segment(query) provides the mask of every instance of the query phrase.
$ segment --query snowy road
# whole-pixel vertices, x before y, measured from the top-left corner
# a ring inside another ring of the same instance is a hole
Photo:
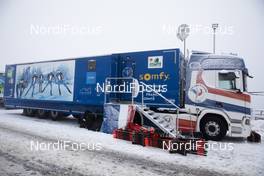
[[[209,151],[208,157],[202,157],[194,155],[183,156],[176,154],[170,154],[162,150],[148,147],[144,147],[133,145],[126,141],[114,139],[109,135],[78,128],[76,120],[68,118],[58,122],[54,122],[48,119],[41,119],[22,116],[20,110],[8,110],[0,109],[0,176],[13,175],[110,175],[204,175],[263,175],[263,144],[250,144],[243,141],[236,141],[235,146],[239,146],[237,150],[229,152],[218,151],[214,152]],[[36,142],[46,144],[55,143],[58,141],[70,141],[71,144],[85,142],[91,144],[99,144],[102,150],[74,150],[70,148],[55,150],[40,150],[32,149],[32,142]],[[242,152],[248,147],[252,150],[249,154]],[[262,120],[262,125],[259,125],[263,133],[264,124]],[[252,163],[253,158],[257,163]]]

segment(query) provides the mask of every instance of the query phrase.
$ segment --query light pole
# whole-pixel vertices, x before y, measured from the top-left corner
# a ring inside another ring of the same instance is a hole
[[[216,32],[217,27],[218,29],[218,24],[217,23],[213,23],[215,24],[212,24],[213,32],[213,52],[215,55],[215,42]]]
[[[178,28],[177,36],[179,40],[180,39],[184,44],[184,61],[186,58],[186,39],[189,35],[190,31],[190,27],[186,24],[181,24]],[[179,127],[179,119],[178,117],[179,113],[179,109],[177,109],[176,120],[176,136],[177,138],[180,134]]]
[[[183,24],[179,26],[178,29],[177,36],[184,44],[184,60],[186,56],[186,39],[189,35],[190,31],[190,27],[186,24]]]

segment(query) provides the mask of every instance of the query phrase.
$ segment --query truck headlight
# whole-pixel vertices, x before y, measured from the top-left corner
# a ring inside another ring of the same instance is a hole
[[[250,125],[250,119],[246,119],[245,122],[246,125]]]

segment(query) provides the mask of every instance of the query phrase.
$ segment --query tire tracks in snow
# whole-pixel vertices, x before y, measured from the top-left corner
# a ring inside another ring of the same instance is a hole
[[[142,169],[142,175],[146,171],[154,174],[155,175],[167,175],[165,176],[184,175],[190,176],[195,175],[202,175],[206,176],[215,175],[231,175],[227,173],[221,173],[204,169],[191,168],[178,164],[170,164],[153,161],[152,159],[148,160],[149,159],[135,157],[119,152],[104,149],[100,151],[93,151],[87,150],[80,153],[87,156],[87,159],[96,157],[99,160],[111,162],[115,164],[119,167],[123,165],[125,170],[127,166],[128,167],[137,170],[140,174]],[[43,175],[74,175],[81,176],[86,174],[91,175],[91,174],[72,171],[67,168],[62,167],[58,165],[49,163],[42,160],[38,160],[34,162],[28,161],[30,160],[20,158],[0,149],[0,154],[7,159],[7,160],[18,164],[21,163],[25,168],[39,172]],[[0,129],[9,133],[12,133],[17,136],[21,136],[30,139],[37,139],[43,141],[53,142],[57,142],[59,140],[50,137],[33,134],[24,130],[12,129],[6,125],[0,125]],[[119,174],[114,172],[108,175],[117,175]],[[59,139],[62,140],[68,140],[66,139]],[[97,167],[100,168],[100,166]]]
[[[55,176],[62,175],[69,176],[73,175],[80,176],[84,176],[83,174],[75,172],[73,172],[69,169],[63,168],[53,164],[44,162],[40,160],[37,161],[37,164],[36,162],[32,162],[27,159],[23,159],[15,156],[8,153],[4,152],[0,149],[0,156],[5,158],[6,160],[16,164],[21,165],[26,169],[24,170],[30,170],[41,174],[42,175],[48,175]]]

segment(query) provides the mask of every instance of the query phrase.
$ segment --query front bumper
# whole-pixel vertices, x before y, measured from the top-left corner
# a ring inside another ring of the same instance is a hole
[[[239,123],[231,123],[230,126],[229,132],[229,136],[234,137],[243,137],[245,138],[249,136],[251,132],[251,117],[247,116],[244,116],[241,122]]]

